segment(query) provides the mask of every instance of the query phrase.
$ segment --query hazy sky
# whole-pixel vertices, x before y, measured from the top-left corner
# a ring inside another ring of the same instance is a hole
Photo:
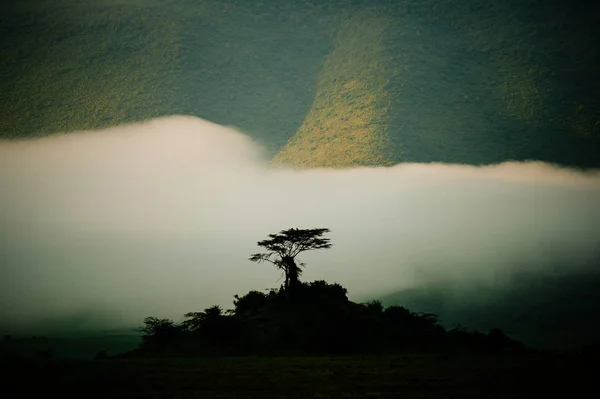
[[[284,228],[330,227],[333,248],[299,257],[308,264],[303,279],[336,281],[348,288],[351,299],[362,300],[402,288],[447,279],[483,284],[509,276],[514,270],[573,271],[587,267],[600,257],[600,171],[581,172],[539,163],[508,163],[487,167],[441,164],[405,164],[387,168],[323,169],[295,170],[270,167],[262,149],[240,131],[195,118],[178,116],[101,131],[72,133],[27,141],[0,142],[0,331],[26,328],[51,317],[69,317],[84,312],[104,312],[109,327],[125,324],[140,325],[145,315],[179,318],[184,312],[200,310],[217,303],[229,309],[234,295],[281,285],[280,273],[269,264],[249,263],[248,255],[261,250],[255,243]]]

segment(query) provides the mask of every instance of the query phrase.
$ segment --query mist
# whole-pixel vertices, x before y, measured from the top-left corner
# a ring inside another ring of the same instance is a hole
[[[105,328],[140,325],[147,315],[179,319],[184,312],[201,310],[215,304],[231,308],[233,295],[280,286],[280,272],[268,264],[249,263],[249,255],[262,250],[255,243],[285,228],[329,227],[332,249],[302,254],[299,259],[307,263],[303,281],[322,279],[343,284],[352,300],[367,300],[399,289],[446,281],[475,285],[491,284],[523,271],[546,273],[575,273],[591,270],[600,258],[600,171],[566,169],[539,162],[512,162],[481,167],[445,164],[400,164],[393,167],[301,170],[270,165],[265,150],[239,130],[193,117],[175,116],[103,130],[60,134],[38,139],[0,142],[0,330],[8,332],[38,329],[50,320],[87,320],[88,325]]]

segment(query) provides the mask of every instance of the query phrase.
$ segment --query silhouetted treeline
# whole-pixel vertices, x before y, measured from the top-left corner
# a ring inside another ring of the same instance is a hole
[[[414,313],[401,306],[383,307],[380,301],[358,304],[348,300],[346,289],[338,284],[329,284],[323,280],[309,283],[299,283],[291,297],[283,290],[272,290],[268,293],[252,291],[243,296],[235,296],[234,309],[224,311],[216,305],[201,312],[187,313],[183,322],[178,324],[172,320],[149,317],[144,320],[145,325],[142,329],[142,345],[127,355],[228,355],[269,354],[273,355],[402,353],[406,352],[485,351],[525,351],[524,344],[511,339],[498,329],[493,330],[488,334],[468,331],[458,328],[448,331],[441,326],[435,314]]]

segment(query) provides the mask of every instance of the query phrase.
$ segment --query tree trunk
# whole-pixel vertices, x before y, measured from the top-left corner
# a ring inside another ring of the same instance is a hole
[[[290,279],[289,284],[291,289],[293,289],[297,286],[299,282],[298,271],[298,267],[295,263],[293,259],[292,258],[290,266]]]
[[[298,268],[293,257],[283,257],[282,262],[284,266],[284,270],[286,275],[285,292],[286,290],[286,298],[288,302],[293,294],[293,292],[299,281],[298,276]]]
[[[286,277],[286,289],[289,289],[297,285],[299,280],[298,278],[298,274],[299,269],[295,262],[294,258],[288,256],[282,258],[282,262],[284,266],[284,269]]]

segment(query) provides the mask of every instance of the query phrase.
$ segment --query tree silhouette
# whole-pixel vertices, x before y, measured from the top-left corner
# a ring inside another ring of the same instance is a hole
[[[201,312],[189,312],[184,315],[185,319],[181,325],[184,331],[201,340],[210,345],[217,345],[235,339],[238,333],[238,329],[237,320],[231,317],[233,311],[224,311],[220,306],[216,305],[208,308]]]
[[[435,313],[415,313],[401,306],[384,307],[382,301],[374,300],[364,303],[354,303],[348,299],[347,290],[339,284],[322,281],[299,282],[302,263],[297,263],[296,256],[305,251],[331,248],[330,240],[322,236],[330,230],[325,228],[305,229],[292,228],[276,234],[269,234],[269,239],[257,242],[259,246],[266,248],[269,252],[252,254],[249,259],[254,262],[270,262],[285,273],[285,285],[280,289],[269,289],[269,293],[253,290],[242,296],[234,295],[234,309],[224,311],[220,306],[215,305],[198,312],[187,312],[182,323],[176,324],[173,320],[153,317],[145,317],[141,346],[127,356],[143,355],[212,356],[278,354],[380,354],[385,353],[467,351],[495,352],[508,350],[525,351],[524,345],[508,337],[498,328],[487,334],[469,332],[458,327],[448,332],[442,325]]]
[[[174,321],[165,318],[149,317],[144,318],[144,326],[138,330],[142,333],[141,340],[142,338],[142,345],[145,347],[157,349],[158,348],[165,348],[174,342],[180,335],[182,330]]]
[[[289,292],[298,285],[299,279],[301,272],[300,266],[305,267],[304,263],[296,264],[296,258],[300,253],[311,250],[323,249],[327,249],[332,246],[327,238],[322,238],[323,234],[330,232],[327,228],[304,229],[292,228],[287,230],[283,230],[277,234],[269,234],[270,239],[257,242],[259,246],[266,248],[270,252],[253,254],[248,260],[259,263],[265,261],[272,263],[279,269],[283,270],[285,277],[284,289]]]
[[[185,321],[181,324],[189,331],[197,331],[208,325],[216,323],[223,315],[223,311],[221,307],[217,305],[209,307],[202,312],[189,312],[184,315]]]
[[[442,326],[435,314],[413,312],[401,306],[384,307],[381,301],[375,300],[364,303],[354,303],[348,299],[346,289],[341,285],[320,280],[311,282],[298,282],[293,295],[294,301],[289,301],[289,293],[282,290],[271,290],[268,294],[254,290],[244,295],[234,295],[235,310],[227,311],[218,306],[212,306],[201,311],[185,313],[183,322],[177,324],[172,320],[149,317],[144,320],[146,325],[143,329],[142,344],[131,356],[216,356],[265,355],[374,354],[419,352],[424,353],[476,352],[487,353],[512,351],[518,353],[527,351],[523,344],[508,337],[501,330],[495,329],[488,334],[466,331],[459,326],[449,331]],[[595,356],[593,349],[586,355]]]

